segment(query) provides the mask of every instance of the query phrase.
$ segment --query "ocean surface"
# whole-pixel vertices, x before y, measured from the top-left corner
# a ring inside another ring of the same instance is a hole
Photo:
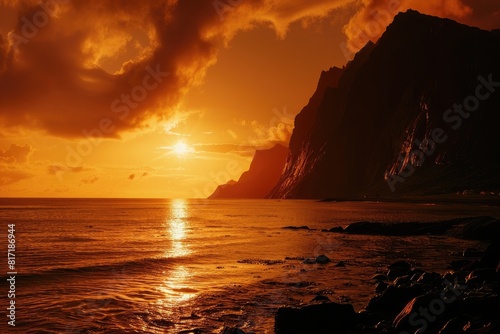
[[[273,333],[274,313],[279,306],[307,303],[318,294],[326,295],[333,301],[351,303],[360,311],[374,294],[374,285],[370,278],[396,260],[407,259],[422,269],[441,271],[467,247],[484,248],[482,243],[435,236],[411,237],[394,237],[343,235],[319,231],[359,221],[401,222],[406,221],[433,221],[453,218],[488,215],[500,217],[500,208],[480,205],[408,204],[361,202],[324,203],[308,201],[249,200],[121,199],[0,199],[1,247],[5,258],[2,262],[1,333],[216,333],[225,326],[238,326],[248,333]],[[7,326],[6,307],[8,306],[6,276],[7,225],[13,223],[16,231],[16,328]],[[301,263],[303,258],[313,257],[325,254],[334,262],[326,265]],[[313,230],[289,230],[282,227],[291,225],[298,226],[306,225]],[[345,261],[346,267],[334,267],[337,261]]]

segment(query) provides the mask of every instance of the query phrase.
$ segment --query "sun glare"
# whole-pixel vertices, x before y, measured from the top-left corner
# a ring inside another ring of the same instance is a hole
[[[187,154],[193,150],[185,143],[183,142],[179,142],[172,146],[172,150],[175,154],[179,156],[183,156]]]

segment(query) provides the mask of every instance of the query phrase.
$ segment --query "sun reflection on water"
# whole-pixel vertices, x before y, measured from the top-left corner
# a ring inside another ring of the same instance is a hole
[[[168,218],[166,224],[168,231],[169,238],[171,241],[171,248],[167,250],[165,255],[168,257],[179,257],[184,256],[189,254],[190,252],[185,244],[186,232],[187,219],[188,217],[186,200],[182,199],[176,199],[171,202],[170,213]]]
[[[169,214],[165,223],[170,242],[168,247],[165,252],[165,256],[169,258],[176,258],[188,255],[191,251],[186,244],[186,230],[188,226],[188,205],[186,200],[182,199],[171,200]],[[166,297],[162,300],[158,300],[159,305],[166,306],[185,301],[195,296],[196,291],[190,288],[189,282],[192,276],[191,272],[186,265],[179,264],[175,264],[174,267],[170,268],[165,271],[165,278],[159,288]]]

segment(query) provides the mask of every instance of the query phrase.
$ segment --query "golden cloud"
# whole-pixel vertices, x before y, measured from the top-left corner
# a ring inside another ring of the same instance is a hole
[[[322,16],[338,8],[358,1],[352,0],[313,0],[309,1],[289,0],[201,1],[197,0],[101,1],[89,3],[83,0],[25,0],[21,1],[3,0],[1,4],[15,10],[17,14],[16,24],[8,34],[0,37],[0,124],[5,127],[37,129],[60,137],[119,137],[121,133],[146,127],[153,122],[168,120],[189,88],[202,80],[208,67],[216,62],[218,52],[238,31],[249,29],[256,23],[265,23],[274,27],[278,35],[283,36],[291,22]],[[396,11],[411,7],[427,13],[455,18],[468,19],[479,5],[464,4],[459,0],[422,1],[402,0]],[[349,38],[348,47],[353,50],[360,47],[358,32],[372,20],[373,12],[385,10],[392,0],[362,0],[360,8],[345,30]],[[378,32],[368,37],[377,39],[396,12],[390,11]],[[279,128],[275,135],[281,139],[282,132]]]

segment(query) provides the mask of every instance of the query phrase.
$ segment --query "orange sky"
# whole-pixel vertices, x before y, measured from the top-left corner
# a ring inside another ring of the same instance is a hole
[[[278,142],[287,143],[293,124],[293,118],[307,102],[314,90],[321,71],[333,66],[341,66],[369,39],[376,40],[397,12],[409,8],[489,29],[500,25],[500,7],[495,0],[388,1],[376,0],[286,0],[203,0],[104,1],[62,0],[24,1],[0,0],[0,196],[45,197],[205,197],[228,178],[236,179],[246,169],[255,148],[267,148]]]

